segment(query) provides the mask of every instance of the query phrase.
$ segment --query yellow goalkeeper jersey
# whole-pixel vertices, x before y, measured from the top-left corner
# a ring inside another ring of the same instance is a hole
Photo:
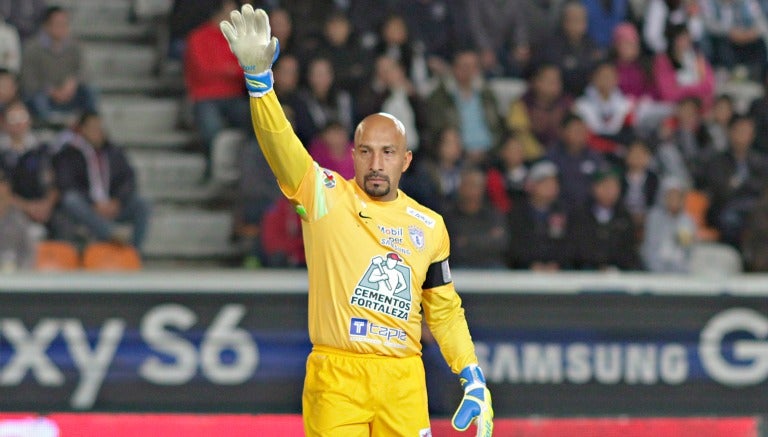
[[[402,357],[420,354],[422,307],[430,328],[451,368],[457,373],[466,365],[477,362],[461,304],[450,277],[448,259],[450,250],[448,234],[441,216],[416,202],[400,190],[395,200],[386,202],[372,200],[353,180],[345,180],[335,172],[319,167],[311,158],[292,130],[274,93],[270,92],[261,98],[251,98],[252,119],[259,144],[285,195],[292,201],[301,217],[308,271],[309,293],[309,335],[313,345],[326,346],[357,353]]]

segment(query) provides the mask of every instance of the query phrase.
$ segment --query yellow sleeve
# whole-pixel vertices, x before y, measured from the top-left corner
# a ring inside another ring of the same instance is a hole
[[[442,265],[442,273],[445,284],[423,290],[422,301],[426,323],[432,333],[440,348],[443,356],[453,372],[457,374],[466,366],[478,362],[459,295],[450,279],[450,273],[447,263],[450,250],[447,230],[441,220],[442,236],[442,241],[435,260]]]
[[[426,323],[436,340],[443,356],[453,372],[457,374],[466,366],[478,362],[460,299],[452,283],[424,291],[422,303],[424,310]]]
[[[274,92],[270,91],[264,97],[250,97],[251,116],[254,129],[259,145],[283,192],[289,197],[294,196],[299,188],[302,180],[313,164],[313,160],[292,129]]]

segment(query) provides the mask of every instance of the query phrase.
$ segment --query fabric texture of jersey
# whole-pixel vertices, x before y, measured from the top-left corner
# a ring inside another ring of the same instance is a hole
[[[260,146],[284,193],[295,206],[302,219],[302,228],[308,267],[309,289],[309,333],[312,344],[360,354],[406,357],[420,355],[421,314],[422,306],[429,327],[441,347],[442,353],[455,373],[477,361],[459,298],[451,281],[447,260],[450,252],[448,234],[441,216],[419,204],[400,190],[396,200],[383,202],[373,200],[352,180],[344,180],[337,173],[318,167],[293,132],[274,93],[270,92],[264,96],[251,99],[253,123]],[[444,280],[432,288],[423,289],[427,274],[435,264],[440,265]]]

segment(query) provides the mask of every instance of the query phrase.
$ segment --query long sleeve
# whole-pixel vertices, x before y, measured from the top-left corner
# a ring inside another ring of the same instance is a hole
[[[438,344],[443,356],[453,372],[458,374],[464,367],[478,362],[460,299],[450,278],[448,259],[450,252],[450,242],[447,230],[441,219],[442,235],[438,243],[432,268],[438,267],[442,271],[443,284],[423,289],[422,302],[426,323]]]
[[[303,178],[312,164],[312,159],[294,132],[283,111],[273,90],[260,98],[250,98],[251,113],[254,130],[260,147],[282,190],[289,197],[297,192]]]
[[[457,374],[467,365],[477,363],[477,359],[465,316],[464,310],[461,305],[461,300],[452,283],[424,291],[422,304],[424,309],[426,323],[440,347],[441,352],[452,371]]]

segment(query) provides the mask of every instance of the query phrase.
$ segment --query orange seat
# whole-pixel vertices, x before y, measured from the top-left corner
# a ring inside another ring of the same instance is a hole
[[[76,247],[71,243],[64,241],[45,240],[38,243],[36,247],[36,258],[35,269],[41,271],[65,271],[80,269],[80,258]]]
[[[141,260],[137,250],[133,246],[102,242],[97,242],[87,245],[83,254],[83,267],[87,270],[110,270],[114,271],[123,270],[140,270],[142,266]]]
[[[719,238],[719,232],[715,229],[707,226],[706,219],[706,215],[710,204],[708,196],[703,191],[691,190],[686,194],[685,203],[685,210],[693,220],[697,228],[697,239],[700,241],[717,241]]]

